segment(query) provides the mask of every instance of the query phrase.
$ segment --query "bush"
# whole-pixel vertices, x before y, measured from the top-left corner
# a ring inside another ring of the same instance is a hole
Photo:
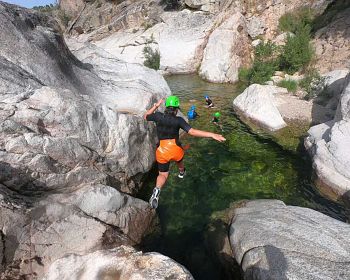
[[[295,11],[287,13],[280,17],[279,22],[279,27],[278,25],[279,31],[296,33],[301,28],[307,26],[311,26],[311,25],[313,21],[314,15],[312,11],[309,7],[303,7]]]
[[[287,92],[291,92],[295,93],[297,89],[298,85],[298,83],[296,81],[292,80],[283,80],[281,81],[277,84],[278,86],[286,88],[289,91]]]
[[[144,65],[149,68],[153,69],[158,70],[160,66],[160,54],[158,50],[154,50],[148,45],[144,47],[143,52],[145,58]]]
[[[305,97],[306,100],[308,100],[316,97],[322,94],[324,90],[325,86],[325,78],[321,76],[320,75],[316,70],[309,70],[309,71],[304,78],[299,83],[300,87],[304,89],[307,93]]]
[[[267,61],[271,60],[276,57],[277,46],[273,43],[270,41],[266,41],[268,42],[263,42],[256,46],[255,49],[255,59],[261,61]]]
[[[278,65],[276,57],[277,53],[277,48],[272,42],[268,41],[269,42],[259,44],[255,49],[255,59],[253,64],[251,68],[240,68],[238,77],[240,82],[247,86],[254,83],[258,83],[262,84],[270,80],[276,69]]]
[[[310,26],[304,26],[297,30],[295,36],[288,35],[286,43],[282,48],[280,55],[279,62],[280,69],[287,72],[291,74],[301,69],[306,67],[311,61],[314,55],[314,52],[311,46],[310,41]]]

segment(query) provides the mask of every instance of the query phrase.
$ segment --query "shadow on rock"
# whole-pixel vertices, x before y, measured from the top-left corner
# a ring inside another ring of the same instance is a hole
[[[286,274],[288,267],[286,260],[282,251],[276,247],[271,245],[267,245],[263,247],[265,260],[263,262],[259,262],[255,265],[247,269],[244,274],[244,279],[249,279],[270,280],[287,280],[289,279]],[[268,266],[264,269],[264,265]],[[241,262],[244,263],[244,258]],[[252,258],[255,256],[251,257]]]

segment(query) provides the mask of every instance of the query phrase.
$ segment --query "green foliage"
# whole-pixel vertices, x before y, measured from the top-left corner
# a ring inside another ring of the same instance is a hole
[[[48,13],[46,12],[51,12],[59,8],[57,3],[55,4],[50,4],[43,6],[34,6],[33,9],[38,11]]]
[[[265,62],[261,61],[255,61],[251,70],[250,75],[250,84],[256,83],[260,84],[264,84],[266,82],[270,80],[276,70],[276,65],[275,61],[269,61]]]
[[[306,67],[311,61],[314,55],[314,52],[311,46],[310,41],[310,26],[304,26],[297,30],[295,36],[288,35],[286,43],[282,48],[280,55],[280,70],[286,71],[288,73],[293,73],[301,69]]]
[[[241,68],[239,71],[239,78],[240,82],[247,86],[251,84],[256,83],[262,84],[270,80],[278,64],[277,63],[276,56],[277,52],[277,48],[272,42],[268,41],[269,42],[259,44],[255,49],[255,60],[251,68]]]
[[[256,46],[255,51],[255,59],[261,61],[267,61],[271,60],[271,58],[275,57],[276,52],[277,50],[277,46],[273,43],[270,41],[266,41],[268,42],[263,42]]]
[[[153,69],[158,70],[160,66],[160,54],[158,50],[154,50],[148,45],[146,45],[143,50],[143,53],[145,58],[144,65],[149,68]]]
[[[309,7],[303,7],[295,11],[287,13],[280,17],[279,22],[279,30],[283,31],[284,32],[290,32],[295,33],[302,28],[306,26],[311,26],[311,25],[313,21],[314,15],[312,11]]]
[[[292,80],[283,80],[281,81],[277,84],[278,86],[286,88],[289,92],[294,92],[292,93],[296,92],[298,85],[298,83],[296,81]]]
[[[306,101],[307,100],[314,98],[318,96],[324,92],[325,85],[325,81],[324,77],[320,76],[320,74],[315,70],[313,69],[308,71],[308,72],[303,79],[299,82],[299,86],[304,89],[307,93],[305,97]]]

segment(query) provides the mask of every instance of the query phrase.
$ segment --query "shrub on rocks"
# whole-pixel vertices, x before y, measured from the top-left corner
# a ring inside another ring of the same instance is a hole
[[[294,36],[287,35],[287,39],[286,43],[282,48],[280,55],[280,67],[279,65],[280,70],[283,70],[290,74],[295,73],[295,72],[304,68],[310,63],[314,55],[314,52],[311,46],[310,41],[310,26],[302,26],[297,31]]]
[[[288,91],[289,92],[293,92],[294,94],[297,90],[298,84],[296,81],[292,80],[283,80],[276,84],[280,87],[283,87],[287,89]]]
[[[297,10],[293,12],[289,12],[283,15],[279,20],[279,25],[278,27],[280,31],[285,32],[289,32],[296,33],[300,28],[308,25],[309,26],[311,25],[313,21],[314,15],[313,11],[311,9],[307,7],[303,7],[303,8]]]
[[[153,69],[158,70],[160,66],[160,54],[158,50],[154,50],[148,45],[144,47],[143,52],[143,53],[145,57],[144,65],[149,68]]]

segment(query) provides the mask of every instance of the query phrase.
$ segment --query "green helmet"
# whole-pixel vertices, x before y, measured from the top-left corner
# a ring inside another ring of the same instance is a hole
[[[214,112],[214,116],[217,118],[219,118],[221,116],[220,112],[216,112],[215,114]]]
[[[180,105],[180,101],[178,97],[176,96],[170,96],[166,99],[165,106],[168,107],[173,107],[178,108]]]

